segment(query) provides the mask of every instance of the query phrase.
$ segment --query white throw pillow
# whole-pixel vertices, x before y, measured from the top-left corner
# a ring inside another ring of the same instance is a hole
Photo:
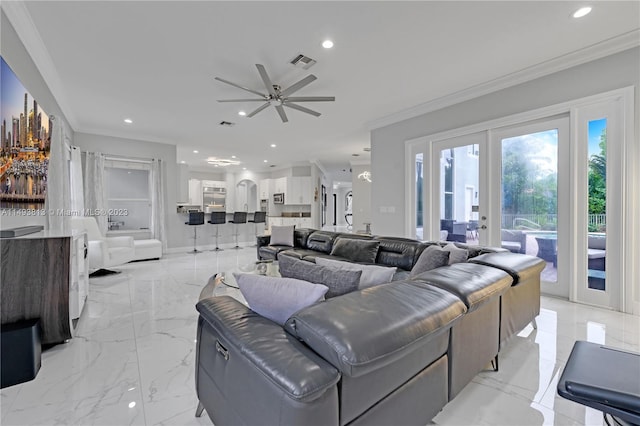
[[[270,245],[280,245],[294,247],[294,233],[295,225],[290,226],[271,226],[271,232]]]
[[[386,267],[374,265],[365,265],[341,261],[319,257],[315,257],[316,264],[323,266],[332,267],[337,269],[354,270],[362,271],[359,287],[357,288],[361,289],[385,283],[391,282],[397,267]]]
[[[253,274],[239,274],[233,273],[242,294],[253,311],[281,325],[294,313],[323,299],[325,294],[328,290],[328,286],[290,278],[271,277]]]

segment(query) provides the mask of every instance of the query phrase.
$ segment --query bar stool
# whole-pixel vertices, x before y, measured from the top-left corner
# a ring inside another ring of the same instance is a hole
[[[189,218],[187,222],[184,223],[187,225],[194,226],[194,246],[193,251],[187,252],[194,254],[202,252],[197,250],[196,246],[197,236],[197,226],[204,224],[204,212],[189,212]]]
[[[262,211],[256,211],[254,214],[253,220],[248,220],[249,223],[254,223],[255,225],[255,235],[257,239],[258,233],[258,228],[257,224],[260,223],[265,223],[266,221],[266,212]],[[256,245],[254,246],[257,246],[257,241],[256,239]],[[263,227],[263,232],[264,230],[264,225]]]
[[[226,224],[226,212],[212,212],[210,219],[207,223],[215,225],[216,232],[215,233],[215,249],[210,251],[224,251],[218,247],[219,228],[218,224]]]
[[[234,224],[234,231],[235,241],[236,245],[235,245],[234,249],[239,249],[243,248],[238,245],[238,224],[243,224],[247,222],[246,218],[247,214],[246,212],[234,212],[233,220],[232,220],[227,223],[231,223]]]

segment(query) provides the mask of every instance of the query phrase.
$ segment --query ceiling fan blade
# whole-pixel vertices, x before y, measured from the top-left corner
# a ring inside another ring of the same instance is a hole
[[[295,83],[286,89],[280,92],[282,97],[286,97],[287,95],[291,94],[309,84],[318,78],[312,74]]]
[[[241,89],[260,96],[264,98],[268,97],[262,93],[256,91],[239,85],[235,83],[223,79],[218,77],[215,77],[215,79],[222,82]]]
[[[259,101],[263,102],[266,100],[263,98],[261,99],[233,99],[217,100],[217,102],[250,102]]]
[[[331,96],[314,96],[310,97],[290,97],[286,98],[287,101],[294,102],[318,102],[331,101],[335,101],[335,97]]]
[[[275,107],[283,123],[289,122],[288,121],[288,117],[287,117],[283,107],[281,106],[283,105],[276,105]]]
[[[272,83],[268,75],[264,66],[260,64],[256,64],[256,66],[261,77],[266,87],[269,94],[275,97],[276,93]]]
[[[285,103],[281,104],[290,108],[298,110],[315,116],[316,117],[318,117],[322,114],[302,106],[291,103],[285,102]]]
[[[255,110],[248,114],[247,115],[249,118],[254,116],[261,111],[268,107],[270,104],[271,103],[267,102],[266,103],[262,105]]]

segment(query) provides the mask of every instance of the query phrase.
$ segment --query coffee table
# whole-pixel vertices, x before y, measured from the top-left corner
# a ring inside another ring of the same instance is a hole
[[[263,275],[275,277],[280,277],[278,261],[258,261],[245,265],[241,266],[234,270],[229,271],[219,272],[210,277],[207,283],[200,293],[199,300],[211,297],[226,295],[230,296],[245,304],[246,302],[240,291],[237,283],[233,274],[236,273],[246,273]]]

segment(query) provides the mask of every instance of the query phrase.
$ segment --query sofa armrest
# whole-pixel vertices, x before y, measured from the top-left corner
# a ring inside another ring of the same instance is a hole
[[[228,344],[229,357],[241,356],[248,360],[257,372],[256,379],[264,377],[271,382],[292,399],[306,402],[315,400],[337,384],[341,377],[340,373],[331,365],[288,333],[279,325],[259,315],[228,295],[200,300],[196,307],[202,319]],[[198,364],[209,362],[199,358]]]
[[[88,243],[88,249],[89,269],[98,269],[102,268],[106,265],[108,257],[108,250],[107,243],[102,240],[89,240]]]
[[[134,241],[133,237],[129,236],[122,236],[118,237],[108,237],[105,239],[107,243],[108,247],[127,247],[134,248]]]

